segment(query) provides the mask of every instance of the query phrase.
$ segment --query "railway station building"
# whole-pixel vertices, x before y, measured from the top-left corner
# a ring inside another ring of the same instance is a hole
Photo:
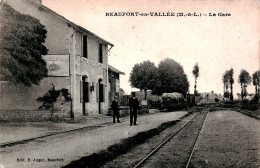
[[[120,74],[125,74],[108,64],[108,56],[113,44],[80,26],[79,26],[60,15],[43,5],[42,6],[41,0],[19,0],[19,4],[17,0],[4,0],[3,3],[6,3],[19,12],[23,14],[27,14],[39,20],[42,25],[44,25],[47,31],[47,37],[44,44],[48,50],[48,55],[43,56],[47,64],[48,72],[48,77],[44,78],[39,85],[34,85],[31,87],[27,87],[22,84],[12,85],[7,82],[1,81],[1,103],[0,107],[1,111],[32,111],[37,110],[42,103],[35,100],[42,96],[54,85],[56,90],[64,88],[69,90],[72,100],[71,102],[64,106],[64,110],[68,112],[72,109],[75,117],[85,115],[106,115],[111,102],[114,96],[118,94],[120,86]]]

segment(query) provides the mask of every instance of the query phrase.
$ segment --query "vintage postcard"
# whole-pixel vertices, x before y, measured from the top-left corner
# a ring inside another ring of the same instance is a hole
[[[23,167],[141,167],[260,167],[260,125],[259,121],[260,109],[260,0],[254,0],[133,0],[73,0],[1,0],[0,5],[0,155],[0,168]]]

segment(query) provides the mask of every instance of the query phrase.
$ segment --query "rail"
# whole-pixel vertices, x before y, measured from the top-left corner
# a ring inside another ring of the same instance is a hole
[[[134,168],[138,168],[139,167],[149,158],[164,145],[173,137],[183,129],[186,125],[192,121],[192,119],[196,117],[200,112],[199,112],[195,115],[189,120],[184,124],[176,131],[171,134],[168,138],[161,143],[153,150],[140,161],[134,166]],[[199,135],[202,133],[202,129],[201,129],[199,134],[196,139],[191,153],[188,161],[186,166],[189,166],[191,158],[195,148],[195,146],[197,143]],[[207,111],[207,113],[203,123],[202,128],[203,128],[209,111]]]

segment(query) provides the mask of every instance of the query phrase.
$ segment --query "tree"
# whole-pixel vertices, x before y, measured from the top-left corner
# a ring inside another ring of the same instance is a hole
[[[135,64],[130,74],[130,78],[129,81],[132,87],[139,88],[141,92],[142,91],[145,91],[145,99],[146,101],[147,94],[147,90],[154,90],[156,83],[158,83],[158,72],[156,67],[153,63],[148,60],[149,61],[145,61],[139,64]]]
[[[260,70],[257,71],[252,75],[253,79],[253,84],[255,87],[255,95],[259,95],[260,80]]]
[[[121,87],[119,90],[119,94],[124,95],[125,93],[125,92]]]
[[[234,79],[233,77],[234,71],[232,67],[230,70],[226,70],[224,74],[223,75],[222,82],[223,80],[224,86],[224,97],[226,98],[230,98],[230,100],[233,100],[233,89]],[[230,85],[230,89],[231,91],[230,94],[228,89]]]
[[[199,76],[199,67],[197,62],[193,68],[193,71],[192,72],[195,78],[194,92],[194,95],[196,95],[197,91],[196,92],[197,84],[197,79]]]
[[[252,79],[248,72],[246,70],[242,69],[239,75],[239,77],[238,81],[241,85],[241,97],[242,99],[247,96],[247,93],[246,88],[248,84],[250,84]]]
[[[228,78],[230,86],[230,90],[231,90],[230,95],[230,99],[232,102],[233,98],[233,90],[234,78],[233,77],[234,71],[232,67],[228,72]]]
[[[225,73],[223,74],[223,77],[222,80],[224,85],[224,95],[226,94],[226,92],[228,92],[228,88],[229,88],[228,82],[230,81],[228,80],[228,71],[225,71]],[[224,96],[224,97],[226,97]]]
[[[229,98],[230,96],[230,95],[229,91],[226,91],[223,96],[225,97],[223,98]]]
[[[238,98],[240,99],[241,97],[241,93],[237,93]]]
[[[123,95],[125,95],[125,91],[121,88],[119,90],[119,101],[123,101],[122,100]]]
[[[229,72],[230,82],[229,80],[231,91],[230,100],[233,100],[233,90],[234,78],[233,77],[234,71],[232,67]]]
[[[59,90],[56,90],[54,85],[52,83],[52,88],[48,91],[41,97],[40,97],[35,100],[42,102],[43,104],[38,108],[40,109],[44,109],[49,110],[50,108],[51,120],[52,121],[54,121],[53,114],[54,116],[55,107],[54,109],[54,104],[57,100],[57,99],[61,94],[65,99],[66,102],[71,101],[71,95],[69,93],[68,89],[63,88]],[[74,119],[74,115],[71,110],[70,113],[71,117],[70,115],[72,122]]]
[[[159,85],[157,85],[156,90],[155,89],[156,94],[160,95],[166,92],[178,92],[183,94],[184,95],[186,94],[189,88],[189,83],[187,77],[187,76],[184,72],[183,67],[178,63],[172,59],[168,58],[166,58],[159,63],[158,68],[159,79],[160,81]]]
[[[47,54],[47,49],[43,44],[45,41],[47,32],[44,26],[40,24],[38,20],[28,15],[22,14],[16,11],[10,6],[4,2],[1,3],[0,20],[0,32],[1,36],[0,41],[0,80],[7,81],[14,84],[22,83],[26,86],[30,86],[33,84],[38,84],[42,78],[47,76],[48,71],[46,67],[46,63],[41,56]]]

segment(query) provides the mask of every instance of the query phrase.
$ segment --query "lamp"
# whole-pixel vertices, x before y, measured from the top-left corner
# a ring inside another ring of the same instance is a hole
[[[94,91],[95,84],[96,83],[92,82],[92,86],[90,86],[90,90],[93,91]]]

